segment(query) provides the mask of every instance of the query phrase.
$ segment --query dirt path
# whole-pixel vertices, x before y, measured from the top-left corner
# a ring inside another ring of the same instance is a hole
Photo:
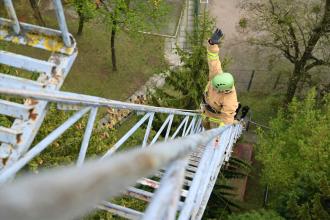
[[[243,13],[239,7],[238,4],[240,0],[210,0],[208,8],[211,16],[215,18],[217,27],[220,27],[223,31],[225,36],[220,52],[221,57],[225,56],[232,59],[230,66],[228,70],[232,72],[235,75],[237,83],[237,87],[240,92],[246,90],[247,85],[251,75],[252,70],[262,70],[266,69],[267,65],[265,61],[262,57],[262,51],[256,47],[250,45],[246,42],[247,38],[246,34],[238,27],[239,20],[243,17]]]

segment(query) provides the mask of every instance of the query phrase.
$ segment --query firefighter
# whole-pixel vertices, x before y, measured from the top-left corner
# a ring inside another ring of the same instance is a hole
[[[223,72],[220,61],[218,53],[219,53],[219,48],[220,38],[224,35],[220,29],[217,29],[212,36],[208,41],[208,47],[207,54],[209,70],[209,80],[206,86],[204,93],[203,100],[201,105],[202,109],[203,120],[203,124],[206,129],[208,129],[235,123],[238,122],[234,118],[238,105],[237,96],[234,84],[234,80],[233,75],[229,73]]]

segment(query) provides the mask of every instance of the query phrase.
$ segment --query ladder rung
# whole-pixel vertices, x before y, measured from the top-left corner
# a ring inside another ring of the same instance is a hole
[[[20,140],[22,132],[19,132],[15,130],[8,128],[7,128],[0,126],[0,142],[6,143],[14,145],[20,142]]]
[[[187,165],[186,170],[194,172],[197,172],[197,167],[192,166],[188,166]]]
[[[47,75],[51,75],[52,71],[55,66],[55,65],[46,61],[36,59],[22,55],[12,53],[3,51],[0,51],[0,62],[3,64],[17,68],[18,68],[33,72],[46,73]]]
[[[138,183],[151,188],[158,189],[159,187],[159,182],[146,178],[145,178],[138,180]],[[183,190],[182,188],[181,192],[181,196],[186,197],[188,193],[188,191],[187,190]]]
[[[192,161],[199,163],[200,158],[199,157],[189,156],[189,162]]]
[[[33,108],[32,106],[29,106],[3,100],[0,99],[0,114],[23,120],[27,120],[30,118]]]
[[[129,219],[141,219],[141,218],[143,215],[144,214],[140,212],[133,209],[114,204],[109,202],[104,201],[97,207],[99,208],[110,212],[122,217]]]
[[[127,195],[144,201],[149,202],[152,198],[154,194],[150,192],[139,189],[133,187],[129,187],[125,193],[125,195]],[[183,202],[179,201],[178,210],[182,210],[181,209],[183,206]]]
[[[196,168],[199,164],[200,163],[189,159],[188,164],[191,165],[196,166]]]
[[[149,202],[152,198],[154,194],[150,192],[135,188],[136,187],[129,187],[125,193],[125,195],[131,196],[141,200]]]
[[[189,156],[192,157],[201,158],[201,157],[203,153],[193,152],[194,153],[190,153]]]
[[[129,187],[125,193],[125,195],[131,196],[138,199],[148,202],[151,200],[154,194],[150,192],[142,190],[143,189],[138,189],[133,187]]]
[[[12,87],[20,89],[39,89],[45,87],[45,85],[41,83],[34,81],[18,77],[13,76],[6,74],[0,73],[0,86],[5,87]]]
[[[195,173],[187,171],[185,171],[185,177],[192,178],[193,178]],[[163,177],[164,173],[164,172],[159,171],[155,173],[155,176],[161,178]]]

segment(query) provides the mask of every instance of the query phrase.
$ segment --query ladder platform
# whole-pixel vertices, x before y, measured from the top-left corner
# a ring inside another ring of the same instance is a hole
[[[71,34],[69,34],[71,42],[71,47],[67,47],[63,42],[62,37],[62,32],[57,30],[52,29],[38,26],[21,22],[19,24],[21,30],[18,36],[13,30],[12,32],[12,21],[8,19],[4,18],[0,18],[0,39],[10,42],[18,44],[25,45],[37,48],[46,50],[52,52],[57,52],[69,55],[75,53],[76,43],[74,39]]]

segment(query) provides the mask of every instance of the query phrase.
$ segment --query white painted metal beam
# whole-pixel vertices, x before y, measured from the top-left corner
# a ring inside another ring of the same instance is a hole
[[[9,129],[11,128],[6,128],[2,126],[0,126],[0,143],[3,142],[1,143],[14,144],[12,145],[19,143],[21,140],[21,136],[22,132],[18,132],[17,130]]]
[[[0,114],[23,120],[27,120],[32,116],[33,106],[29,106],[3,100],[0,99]]]
[[[33,90],[34,89],[40,89],[46,86],[45,85],[45,84],[40,82],[26,79],[6,74],[0,73],[0,87],[5,88],[5,87],[9,87],[19,89],[29,89]]]
[[[40,60],[22,55],[12,53],[0,50],[0,63],[13,67],[26,70],[32,72],[45,73],[49,76],[51,75],[52,71],[55,66],[54,64],[46,61]]]

